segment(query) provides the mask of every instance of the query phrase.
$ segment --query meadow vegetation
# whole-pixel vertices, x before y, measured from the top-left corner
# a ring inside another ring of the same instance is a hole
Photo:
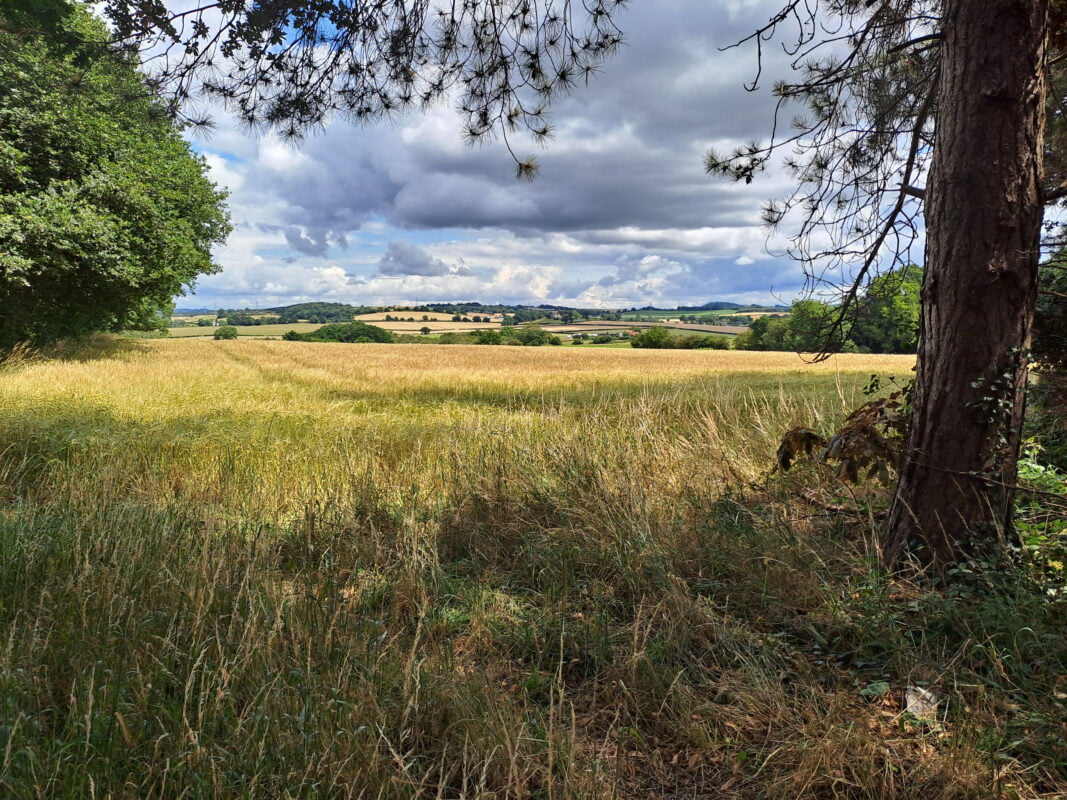
[[[0,371],[0,793],[15,798],[904,798],[1055,797],[1067,790],[1063,568],[1038,554],[1014,575],[974,572],[955,576],[951,589],[879,573],[872,529],[888,499],[878,488],[839,488],[815,464],[769,475],[781,432],[801,423],[826,433],[862,400],[872,373],[908,377],[914,358],[848,355],[809,365],[793,354],[722,351],[134,340],[102,339],[50,355],[13,357]],[[940,702],[931,716],[905,710],[907,688],[926,687]]]

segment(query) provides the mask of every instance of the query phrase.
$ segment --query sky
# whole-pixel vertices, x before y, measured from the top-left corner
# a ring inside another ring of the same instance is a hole
[[[297,145],[249,133],[219,109],[212,135],[191,134],[192,146],[206,158],[212,179],[228,192],[234,231],[214,256],[222,272],[199,279],[194,292],[177,300],[178,307],[261,308],[310,301],[384,305],[458,301],[602,308],[697,305],[713,300],[746,303],[788,303],[802,292],[804,279],[799,266],[780,254],[783,242],[760,225],[760,209],[768,199],[789,193],[789,179],[780,173],[764,175],[748,186],[707,177],[702,162],[707,149],[726,150],[769,133],[774,101],[768,90],[787,62],[773,47],[759,93],[742,88],[756,73],[755,49],[719,50],[763,25],[779,5],[779,0],[635,0],[617,19],[626,37],[623,48],[588,85],[581,85],[550,108],[554,135],[545,148],[519,139],[514,149],[537,156],[541,172],[534,182],[517,181],[514,162],[501,142],[472,147],[463,142],[460,116],[451,103],[364,128],[336,122]]]

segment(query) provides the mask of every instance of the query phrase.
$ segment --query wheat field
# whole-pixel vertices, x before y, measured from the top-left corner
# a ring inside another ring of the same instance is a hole
[[[981,670],[959,655],[956,629],[916,639],[914,625],[887,610],[889,593],[904,590],[878,576],[870,520],[833,517],[796,501],[800,493],[876,504],[886,497],[821,485],[816,467],[770,476],[779,434],[798,423],[826,431],[862,401],[871,374],[907,379],[914,359],[896,356],[841,356],[815,365],[781,353],[102,339],[54,355],[9,360],[0,373],[0,796],[17,798],[306,798],[985,797],[1008,786],[1018,797],[1050,796],[1059,784],[1048,741],[1013,742],[1005,711]],[[901,716],[900,690],[915,680],[957,686],[961,712],[933,728]],[[1016,638],[1014,657],[1033,665],[1044,642]],[[893,688],[873,701],[858,691],[880,681]],[[1052,697],[1055,674],[1033,690]],[[1053,736],[1057,722],[1030,728]]]

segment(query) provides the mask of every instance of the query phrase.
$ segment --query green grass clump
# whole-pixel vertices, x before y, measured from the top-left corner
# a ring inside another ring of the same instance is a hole
[[[958,576],[951,593],[879,574],[870,522],[796,500],[801,493],[838,503],[810,466],[767,479],[779,433],[799,423],[825,428],[860,401],[871,363],[859,359],[810,368],[777,354],[502,348],[105,340],[60,358],[9,364],[0,376],[0,795],[13,797],[292,798],[583,798],[587,797],[952,798],[1053,796],[1064,788],[1062,604],[1034,574]],[[902,706],[908,686],[927,686],[943,701],[936,718],[920,719]],[[873,514],[887,499],[874,491],[844,498]]]

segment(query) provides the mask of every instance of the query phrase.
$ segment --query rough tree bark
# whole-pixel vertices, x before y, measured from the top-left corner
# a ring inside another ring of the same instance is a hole
[[[927,264],[911,433],[906,464],[899,481],[883,544],[883,560],[892,565],[910,548],[924,561],[947,565],[1012,537],[1011,516],[1025,395],[1031,327],[1036,296],[1042,207],[1042,151],[1046,86],[1044,73],[1049,0],[944,0],[939,99],[936,122],[937,138],[926,195]]]

